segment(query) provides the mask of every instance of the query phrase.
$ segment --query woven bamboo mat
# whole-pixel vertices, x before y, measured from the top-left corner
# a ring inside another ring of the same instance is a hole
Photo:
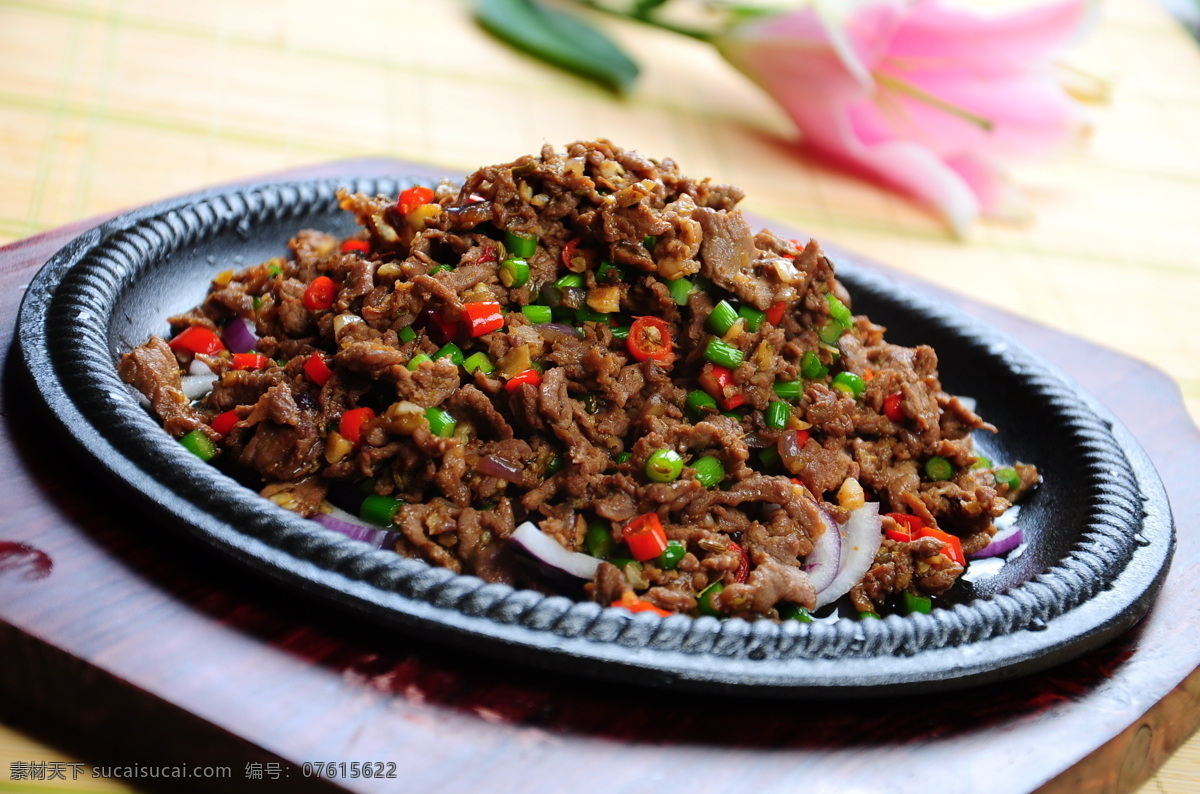
[[[395,156],[444,165],[449,176],[572,140],[602,136],[656,157],[673,156],[687,173],[741,185],[748,193],[746,207],[933,281],[1155,364],[1177,380],[1193,416],[1200,419],[1200,335],[1192,331],[1200,296],[1200,49],[1150,0],[1108,0],[1093,33],[1070,58],[1069,67],[1105,81],[1110,99],[1094,108],[1094,132],[1081,148],[1016,172],[1034,211],[1026,224],[983,223],[965,240],[954,240],[936,218],[903,199],[824,167],[796,150],[787,118],[701,44],[606,20],[599,21],[643,62],[643,77],[635,93],[623,100],[504,48],[470,23],[466,0],[376,0],[168,3],[151,0],[0,0],[0,244],[64,223],[213,184],[299,165],[355,156]],[[130,790],[105,781],[9,782],[11,762],[68,760],[57,750],[0,726],[0,791]],[[1200,739],[1195,738],[1143,789],[1147,792],[1200,792]]]

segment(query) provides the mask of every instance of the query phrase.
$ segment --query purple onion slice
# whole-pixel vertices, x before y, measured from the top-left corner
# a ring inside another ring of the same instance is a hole
[[[478,468],[482,474],[504,480],[511,483],[519,482],[522,478],[520,467],[503,457],[489,455],[480,460]]]
[[[365,523],[348,513],[330,504],[330,513],[318,513],[312,520],[328,529],[334,530],[354,540],[365,542],[376,548],[390,548],[398,533]]]
[[[223,332],[223,338],[227,347],[234,353],[244,353],[253,351],[257,344],[258,340],[255,330],[250,321],[244,318],[236,318],[226,325]]]
[[[594,577],[601,560],[584,554],[567,550],[553,538],[541,531],[535,524],[527,521],[518,526],[509,539],[545,565],[580,579],[588,580]]]
[[[841,528],[841,553],[837,574],[829,584],[817,594],[816,608],[832,603],[850,591],[863,577],[872,566],[882,541],[882,527],[878,503],[869,502],[852,512],[849,520]]]
[[[841,532],[838,526],[824,509],[818,509],[824,529],[820,536],[816,538],[813,551],[806,558],[802,568],[808,576],[815,589],[819,593],[829,586],[837,574],[840,565],[842,542]]]
[[[981,559],[999,556],[1009,553],[1020,545],[1023,541],[1023,530],[1018,526],[1014,525],[998,531],[989,544],[975,553],[968,555],[968,559]]]
[[[538,330],[548,341],[552,342],[563,335],[578,339],[583,339],[583,333],[580,329],[570,325],[562,323],[543,323],[535,326]]]

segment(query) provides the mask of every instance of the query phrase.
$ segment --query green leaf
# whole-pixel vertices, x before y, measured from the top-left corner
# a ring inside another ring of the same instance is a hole
[[[599,82],[623,93],[631,87],[639,72],[637,64],[603,34],[578,18],[541,5],[533,0],[477,0],[475,16],[480,25],[494,35],[513,46],[526,51],[546,61]]]

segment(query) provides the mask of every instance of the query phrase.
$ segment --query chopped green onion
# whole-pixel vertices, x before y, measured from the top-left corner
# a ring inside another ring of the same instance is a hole
[[[629,461],[632,457],[632,453],[628,451],[624,451],[615,455],[613,459],[615,463],[619,464],[623,464]]]
[[[692,277],[693,286],[698,290],[703,292],[710,293],[715,289],[715,285],[712,280],[702,275],[697,274]]]
[[[932,600],[928,597],[918,595],[905,591],[902,595],[902,601],[904,610],[906,614],[920,613],[929,614],[932,610]]]
[[[467,372],[472,374],[477,371],[481,371],[485,374],[491,374],[496,368],[484,352],[476,352],[464,360],[463,365]]]
[[[575,310],[565,306],[556,306],[551,309],[551,313],[553,321],[568,324],[575,323]]]
[[[686,398],[686,404],[688,408],[695,416],[700,417],[710,413],[716,413],[718,410],[718,405],[715,399],[705,391],[699,390],[694,390],[689,392]]]
[[[733,420],[739,422],[744,418],[742,413],[732,410],[727,411],[723,411],[720,415]]]
[[[788,403],[780,401],[773,401],[769,404],[765,414],[765,423],[769,428],[781,430],[786,428],[791,415],[791,409]]]
[[[828,345],[834,345],[847,328],[841,323],[835,319],[831,318],[818,329],[818,337],[820,341]]]
[[[1006,467],[998,469],[994,472],[994,476],[997,483],[1007,486],[1010,491],[1014,490],[1020,487],[1021,483],[1021,479],[1018,473],[1012,467]]]
[[[737,311],[727,301],[723,300],[716,304],[707,319],[707,326],[713,333],[723,337],[739,319]]]
[[[691,467],[694,472],[694,479],[699,482],[707,488],[711,488],[725,478],[726,474],[724,467],[720,460],[713,456],[704,456],[692,462]]]
[[[657,482],[670,482],[676,480],[682,471],[683,465],[683,459],[676,451],[661,448],[650,455],[645,465],[645,474],[651,480]]]
[[[630,326],[622,326],[611,329],[613,337],[619,341],[623,341],[627,340],[630,332]]]
[[[262,302],[262,298],[259,296],[254,296],[252,303],[253,311],[258,312],[261,308]]]
[[[506,250],[518,257],[526,259],[532,256],[536,250],[538,239],[536,235],[524,234],[506,230],[504,237],[504,245]]]
[[[571,273],[561,277],[553,283],[555,286],[561,289],[570,288],[581,288],[585,286],[584,278],[581,274]]]
[[[440,348],[433,356],[436,360],[447,356],[456,366],[462,366],[464,362],[464,358],[462,350],[455,343],[447,343]]]
[[[881,616],[874,612],[869,611],[867,612],[859,612],[857,616],[859,620],[872,619],[877,619],[882,620]]]
[[[828,373],[828,368],[821,363],[820,359],[814,351],[807,351],[802,355],[801,366],[801,375],[806,379],[812,380],[824,378]]]
[[[718,617],[722,617],[722,612],[716,608],[712,602],[712,598],[724,590],[724,584],[720,581],[712,583],[703,589],[697,596],[698,610],[704,615],[708,615]]]
[[[201,429],[197,428],[184,435],[178,440],[182,446],[205,462],[212,460],[217,455],[217,449],[213,442]]]
[[[580,400],[584,407],[586,412],[593,415],[597,413],[600,407],[599,402],[599,397],[594,393],[586,393]]]
[[[282,268],[277,265],[273,264],[268,267],[267,272],[269,277],[276,277],[282,274]]]
[[[852,326],[853,316],[851,312],[842,301],[832,294],[827,294],[826,299],[828,303],[830,311],[830,315],[838,322],[846,327]]]
[[[686,306],[694,285],[689,280],[682,278],[669,280],[665,282],[672,298],[677,305],[682,306]]]
[[[687,552],[683,543],[677,540],[668,540],[666,548],[655,560],[657,566],[663,570],[674,570],[683,559]]]
[[[925,464],[924,469],[928,478],[933,481],[947,481],[952,479],[954,472],[953,466],[945,457],[935,456],[929,459]]]
[[[400,340],[405,343],[412,342],[417,339],[417,332],[410,326],[406,326],[399,331],[398,335]]]
[[[608,324],[608,314],[596,311],[589,306],[585,305],[576,310],[575,314],[577,323],[590,322],[595,322],[604,324]]]
[[[411,358],[406,367],[411,371],[416,371],[422,363],[433,360],[428,354],[420,353]]]
[[[627,557],[617,557],[608,561],[617,567],[624,575],[630,585],[636,589],[644,589],[649,587],[649,583],[646,579],[642,563]]]
[[[446,271],[453,271],[454,267],[450,265],[446,264],[437,264],[430,268],[428,272],[429,275],[434,275],[441,272]]]
[[[436,436],[445,438],[452,436],[457,426],[456,420],[447,412],[435,406],[427,409],[425,415],[430,425],[431,432]]]
[[[522,314],[532,323],[537,324],[548,323],[552,321],[552,309],[548,306],[536,304],[524,306],[521,309]]]
[[[795,620],[808,623],[812,623],[812,616],[808,609],[798,604],[784,602],[777,606],[777,610],[781,620]]]
[[[657,244],[658,239],[657,236],[651,235],[646,235],[643,239],[642,244],[648,251],[653,252]]]
[[[624,271],[607,260],[604,260],[596,272],[596,282],[610,284],[623,281],[625,277]]]
[[[640,564],[631,557],[627,556],[629,550],[623,545],[618,548],[619,553],[617,556],[613,556],[608,559],[608,562],[623,572],[626,567],[630,565],[638,565],[640,569]]]
[[[529,280],[530,269],[528,263],[525,259],[517,257],[511,257],[504,260],[499,269],[499,279],[503,285],[510,288],[523,286]]]
[[[400,500],[387,496],[375,494],[371,494],[364,499],[359,510],[359,518],[366,522],[381,526],[389,526],[393,523],[395,515],[402,504]]]
[[[374,493],[375,484],[376,482],[375,478],[367,478],[359,483],[358,486],[359,491],[365,495],[369,495]]]
[[[970,467],[973,469],[986,469],[992,467],[992,462],[986,456],[979,455],[975,463]]]
[[[831,385],[836,389],[850,395],[857,397],[861,396],[865,390],[865,384],[861,377],[855,374],[848,372],[839,372],[832,380]]]
[[[791,401],[795,401],[799,399],[802,393],[803,382],[799,381],[778,381],[773,384],[773,390],[777,396],[782,400]]]
[[[547,465],[545,473],[546,476],[550,476],[557,473],[563,469],[565,462],[561,455],[555,454],[551,459]]]
[[[747,329],[751,332],[758,332],[766,316],[764,312],[758,310],[748,306],[743,306],[738,309],[737,315],[745,321]]]
[[[705,357],[708,361],[732,370],[740,366],[744,358],[743,351],[718,339],[714,338],[709,341],[705,351]]]
[[[781,462],[781,457],[776,447],[772,446],[763,448],[759,450],[758,455],[759,461],[765,468],[769,469],[773,468]]]
[[[593,522],[588,524],[585,536],[585,546],[591,556],[601,559],[606,559],[616,547],[616,543],[613,539],[611,529],[602,522]]]

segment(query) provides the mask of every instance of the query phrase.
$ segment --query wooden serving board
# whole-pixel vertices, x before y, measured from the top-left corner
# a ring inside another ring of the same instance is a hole
[[[12,338],[22,291],[39,266],[88,224],[79,224],[0,248],[0,354],[5,357],[0,412],[0,479],[6,496],[0,538],[0,694],[96,738],[118,758],[145,764],[227,765],[231,775],[217,783],[191,780],[191,788],[226,791],[311,790],[479,792],[634,792],[669,786],[672,790],[765,792],[885,790],[899,794],[935,786],[948,791],[1127,791],[1143,781],[1199,724],[1200,588],[1192,575],[1200,559],[1200,512],[1191,508],[1200,493],[1200,433],[1185,413],[1177,388],[1167,377],[1141,363],[928,285],[921,286],[1023,341],[1097,395],[1133,432],[1158,466],[1176,513],[1179,542],[1175,561],[1155,608],[1135,630],[1096,652],[1043,674],[977,689],[917,697],[844,702],[779,702],[703,697],[619,686],[477,658],[390,632],[276,587],[202,547],[171,535],[122,504],[109,483],[82,469],[41,426]],[[291,173],[298,178],[350,173],[367,175],[429,173],[429,169],[393,161],[357,161]],[[305,763],[342,761],[336,782],[305,774]],[[354,777],[351,762],[370,762],[369,771],[395,777]]]

